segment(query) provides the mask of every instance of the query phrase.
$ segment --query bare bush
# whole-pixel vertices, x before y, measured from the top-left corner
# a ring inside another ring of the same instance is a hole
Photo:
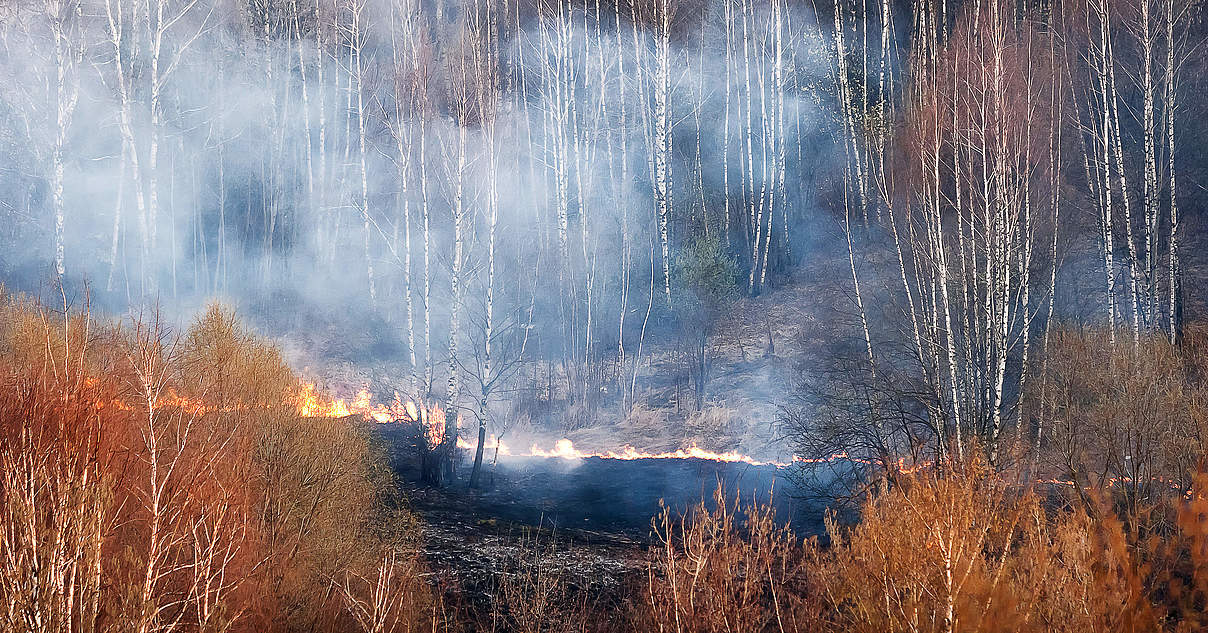
[[[666,507],[653,523],[657,542],[651,550],[644,608],[639,611],[637,626],[640,630],[687,632],[758,631],[792,631],[814,622],[806,589],[801,545],[789,530],[777,522],[772,506],[756,504],[740,505],[737,499],[730,500],[719,487],[714,493],[712,509],[703,502],[688,515],[677,520]]]
[[[520,633],[582,633],[608,630],[600,620],[586,592],[573,584],[568,566],[566,548],[553,537],[536,533],[525,536],[516,551],[506,559],[496,578],[496,594],[487,629]]]
[[[98,416],[91,400],[80,392],[53,399],[37,384],[19,385],[0,394],[0,595],[4,596],[0,610],[0,628],[5,630],[50,631],[95,631],[102,603],[104,542],[112,530],[112,498],[99,461]]]
[[[1136,346],[1110,344],[1107,334],[1100,331],[1061,330],[1054,333],[1049,356],[1040,364],[1044,372],[1033,388],[1036,414],[1037,455],[1050,475],[1075,482],[1080,490],[1087,486],[1108,487],[1132,517],[1138,517],[1175,491],[1188,489],[1205,446],[1208,418],[1203,407],[1208,397],[1201,381],[1195,377],[1196,350],[1204,336],[1193,329],[1186,334],[1188,347],[1182,352],[1161,336],[1144,337]]]
[[[365,574],[348,570],[339,589],[346,607],[360,629],[366,633],[389,633],[437,630],[439,605],[430,602],[420,577],[420,561],[416,553],[400,547],[388,547],[381,555],[375,567]]]
[[[944,473],[934,470],[904,476],[901,485],[868,502],[860,524],[845,532],[831,522],[832,550],[815,552],[815,571],[832,621],[846,631],[914,631],[1131,630],[1124,622],[1155,624],[1143,601],[1139,573],[1117,522],[1096,522],[1084,511],[1065,512],[1050,520],[1035,495],[1007,484],[989,468],[982,457],[976,457]]]

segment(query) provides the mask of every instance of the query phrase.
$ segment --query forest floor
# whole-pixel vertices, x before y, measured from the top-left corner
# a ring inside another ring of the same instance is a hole
[[[522,581],[519,577],[536,566],[599,601],[620,600],[627,592],[626,587],[642,578],[645,570],[644,537],[625,531],[598,530],[577,526],[557,526],[540,518],[530,521],[526,511],[517,517],[517,508],[493,508],[478,495],[459,486],[441,489],[410,487],[407,491],[409,508],[421,521],[423,555],[439,586],[457,603],[478,613],[493,606],[505,583]]]
[[[642,460],[535,458],[508,458],[486,472],[482,491],[468,489],[468,460],[455,480],[439,488],[418,485],[418,460],[406,455],[406,432],[400,429],[391,458],[410,511],[420,519],[425,559],[450,597],[482,617],[508,583],[529,582],[535,569],[557,577],[586,601],[612,604],[632,594],[632,586],[645,580],[647,547],[658,542],[654,519],[667,506],[673,518],[682,516],[719,486],[744,503],[754,500],[771,501],[779,517],[804,536],[821,532],[821,509],[790,496],[784,470],[775,467],[692,459],[646,459]]]

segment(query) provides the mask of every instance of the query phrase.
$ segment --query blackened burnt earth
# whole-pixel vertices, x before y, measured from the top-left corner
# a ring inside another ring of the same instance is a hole
[[[558,458],[505,458],[494,470],[494,486],[477,497],[479,511],[514,521],[528,523],[540,522],[565,529],[572,528],[628,535],[639,540],[649,536],[652,518],[666,505],[673,515],[681,515],[703,500],[711,504],[714,491],[720,486],[730,500],[737,495],[743,504],[755,501],[774,504],[779,517],[795,522],[808,521],[798,527],[806,531],[816,527],[791,496],[788,482],[777,467],[696,459],[654,459],[620,460],[593,457],[573,460]]]
[[[742,504],[772,502],[778,515],[802,536],[822,531],[822,514],[818,506],[797,500],[783,471],[775,467],[694,459],[644,459],[640,460],[535,458],[502,457],[497,465],[484,464],[483,490],[469,490],[470,456],[463,454],[457,477],[440,488],[420,486],[419,438],[415,430],[405,425],[376,425],[409,507],[423,520],[424,552],[432,572],[458,601],[481,617],[497,604],[501,583],[514,583],[535,564],[549,565],[578,596],[599,606],[621,608],[626,585],[644,581],[646,570],[644,548],[654,540],[651,521],[666,507],[677,517],[703,501],[712,507],[714,492],[720,484],[728,499],[738,496]]]

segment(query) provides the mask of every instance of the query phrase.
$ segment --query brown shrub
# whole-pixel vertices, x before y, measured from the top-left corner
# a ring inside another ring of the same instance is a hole
[[[102,322],[84,310],[54,309],[24,298],[0,296],[0,567],[0,629],[42,631],[345,631],[363,624],[381,630],[432,630],[431,598],[419,574],[414,523],[387,494],[393,484],[362,429],[345,420],[301,418],[292,399],[299,385],[275,349],[244,330],[230,312],[214,306],[181,336],[151,311],[119,324]],[[366,580],[377,577],[385,564],[390,588],[407,594],[381,617],[364,618]]]
[[[829,523],[833,543],[828,549],[809,548],[811,585],[821,596],[826,631],[1186,631],[1203,630],[1208,585],[1208,478],[1200,474],[1190,495],[1167,497],[1167,507],[1178,517],[1173,531],[1138,539],[1095,491],[1086,492],[1087,505],[1048,508],[1028,489],[1006,484],[1001,477],[977,460],[945,472],[930,471],[905,475],[898,486],[867,501],[861,522],[847,530]]]
[[[907,628],[922,631],[985,630],[988,622],[1007,630],[1018,626],[1016,606],[1021,596],[1013,596],[1007,583],[1011,559],[1022,532],[1034,526],[1039,509],[1033,498],[1012,499],[1005,485],[979,459],[942,474],[933,470],[903,477],[899,486],[867,502],[861,523],[846,533],[827,521],[833,541],[832,551],[818,557],[815,573],[826,580],[821,590],[836,621],[853,631],[889,631]]]
[[[99,442],[100,417],[87,393],[76,392],[53,398],[40,380],[12,380],[9,374],[0,390],[0,598],[0,630],[94,630],[103,606],[102,546],[112,524],[112,494],[103,474]]]
[[[1109,490],[1131,529],[1142,516],[1167,525],[1174,517],[1168,512],[1151,512],[1174,491],[1188,489],[1197,464],[1208,445],[1208,394],[1198,366],[1206,362],[1203,350],[1208,341],[1204,331],[1192,328],[1187,331],[1184,348],[1175,348],[1162,336],[1145,337],[1134,346],[1124,340],[1113,347],[1104,332],[1095,330],[1054,330],[1048,357],[1040,361],[1041,375],[1032,384],[1029,408],[1036,417],[1041,442],[1037,453],[1046,475],[1075,481],[1081,489],[1089,487]]]
[[[740,504],[737,498],[729,500],[719,486],[714,495],[712,508],[703,502],[684,518],[675,519],[666,507],[653,523],[657,544],[651,549],[644,607],[637,612],[636,630],[692,632],[812,630],[815,620],[806,580],[801,544],[786,527],[777,524],[773,507],[761,504]]]

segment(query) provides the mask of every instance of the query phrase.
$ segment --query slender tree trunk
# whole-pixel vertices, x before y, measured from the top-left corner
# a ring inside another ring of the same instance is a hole
[[[1182,277],[1179,258],[1179,242],[1180,220],[1177,203],[1175,156],[1176,152],[1175,117],[1177,110],[1177,85],[1174,48],[1175,0],[1166,0],[1166,30],[1167,50],[1165,74],[1165,84],[1166,98],[1165,110],[1169,183],[1169,202],[1170,224],[1168,243],[1169,307],[1169,331],[1170,339],[1177,344],[1182,341]]]
[[[74,2],[59,0],[48,3],[54,47],[55,70],[54,97],[56,116],[56,129],[52,160],[51,194],[55,222],[54,237],[55,254],[54,258],[56,275],[61,280],[66,271],[64,235],[65,222],[64,181],[65,172],[64,157],[71,122],[78,96],[78,79],[74,57],[74,48],[80,45],[74,42],[72,21],[77,7]]]
[[[411,389],[414,394],[418,394],[419,388],[416,347],[414,304],[413,300],[412,241],[409,182],[411,154],[413,143],[413,129],[408,118],[411,112],[411,100],[415,96],[409,93],[410,86],[404,83],[397,75],[394,80],[394,102],[395,132],[399,186],[400,222],[403,226],[404,240],[403,251],[404,303],[406,314],[407,339]],[[408,67],[405,62],[406,53],[398,39],[397,29],[404,29],[403,37],[409,40],[417,37],[415,19],[407,13],[399,24],[396,12],[398,8],[392,5],[391,23],[397,28],[392,28],[392,50],[396,74],[407,73]]]
[[[376,308],[377,297],[373,259],[371,247],[371,215],[368,200],[368,180],[366,156],[367,150],[367,142],[365,122],[364,94],[362,56],[364,46],[360,24],[362,6],[358,4],[353,10],[353,18],[351,35],[353,39],[352,54],[355,60],[354,65],[356,89],[360,191],[359,206],[363,224],[363,244],[366,263],[368,289],[371,306]]]
[[[673,155],[670,103],[671,93],[670,61],[671,11],[670,0],[658,0],[658,7],[656,39],[656,85],[654,90],[655,106],[654,162],[655,174],[655,200],[658,213],[658,221],[662,258],[664,290],[668,306],[672,305],[670,286],[671,275],[668,225],[671,212],[671,162]]]
[[[1106,82],[1104,86],[1107,112],[1111,117],[1105,131],[1111,136],[1105,139],[1114,152],[1116,175],[1119,181],[1121,205],[1124,212],[1125,237],[1128,254],[1129,288],[1133,338],[1134,346],[1139,343],[1140,331],[1141,309],[1138,293],[1138,255],[1134,238],[1130,196],[1123,157],[1123,147],[1120,130],[1119,99],[1116,82],[1114,46],[1111,31],[1110,1],[1100,0],[1100,8],[1101,32],[1103,40],[1104,67],[1106,71]]]
[[[733,36],[732,32],[733,10],[733,0],[722,0],[723,6],[724,35],[725,41],[724,68],[724,100],[723,123],[722,164],[724,211],[723,227],[725,244],[728,248],[731,244],[731,195],[729,183],[730,128],[732,83],[731,78],[731,69],[733,53]]]
[[[495,153],[497,114],[488,102],[498,88],[496,64],[497,58],[493,10],[488,0],[485,9],[487,13],[488,35],[485,52],[475,65],[480,74],[477,93],[478,107],[481,118],[486,151],[488,187],[487,211],[488,215],[487,274],[485,293],[482,361],[479,372],[478,435],[470,482],[470,488],[479,488],[489,414],[489,398],[496,379],[492,356],[492,344],[495,333],[494,308],[494,292],[496,265],[496,230],[498,222],[498,173]],[[487,95],[480,84],[486,84],[491,93]],[[480,9],[475,2],[475,14]]]

